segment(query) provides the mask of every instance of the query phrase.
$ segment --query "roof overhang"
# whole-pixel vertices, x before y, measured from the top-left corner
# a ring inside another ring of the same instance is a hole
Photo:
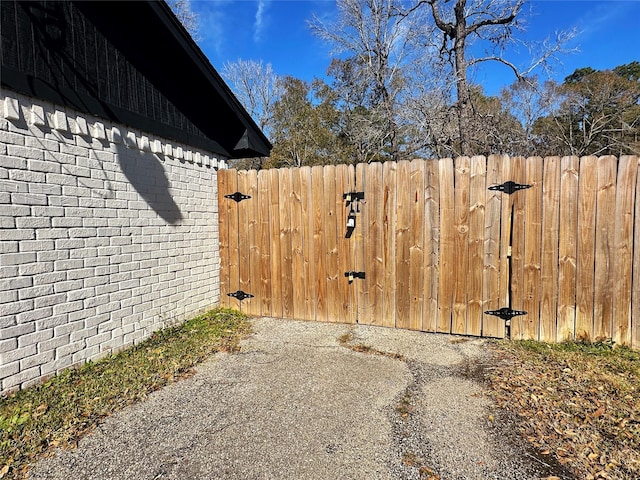
[[[124,53],[128,60],[192,122],[207,136],[224,148],[230,158],[240,158],[268,156],[272,147],[270,142],[249,115],[164,1],[150,1],[117,2],[83,1],[73,2],[114,46]],[[142,22],[146,27],[140,28]]]

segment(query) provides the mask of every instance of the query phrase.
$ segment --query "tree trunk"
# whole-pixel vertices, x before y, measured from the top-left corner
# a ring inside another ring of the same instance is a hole
[[[457,100],[456,109],[458,118],[458,122],[460,146],[460,155],[471,155],[469,139],[470,135],[470,121],[472,114],[471,101],[467,81],[467,62],[465,57],[466,35],[467,37],[465,11],[466,0],[458,0],[454,8],[456,20],[456,35],[453,48],[455,65]]]

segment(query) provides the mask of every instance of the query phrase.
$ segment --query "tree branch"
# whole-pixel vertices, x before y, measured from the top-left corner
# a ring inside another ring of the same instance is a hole
[[[479,29],[490,26],[505,25],[512,23],[516,17],[522,7],[524,0],[518,0],[511,10],[511,13],[507,16],[486,19],[470,25],[465,31],[466,35],[477,32]]]
[[[432,14],[436,27],[439,29],[452,39],[455,38],[455,26],[451,23],[445,23],[442,19],[436,5],[439,0],[428,0],[429,5],[431,6]]]
[[[470,66],[480,63],[490,61],[495,61],[503,64],[511,69],[518,80],[526,80],[525,74],[522,74],[514,64],[500,57],[496,56],[490,56],[486,57],[478,58],[474,59],[470,59],[467,64]]]

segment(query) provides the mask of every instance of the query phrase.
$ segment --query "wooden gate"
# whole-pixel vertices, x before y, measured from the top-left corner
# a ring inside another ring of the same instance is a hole
[[[631,288],[633,278],[640,279],[640,240],[640,228],[632,220],[640,214],[640,201],[636,201],[638,157],[565,157],[533,158],[492,156],[424,161],[396,162],[255,171],[219,170],[219,220],[222,305],[240,308],[247,314],[307,320],[370,324],[427,331],[494,337],[505,337],[505,320],[494,313],[509,317],[511,337],[555,341],[577,338],[613,338],[617,343],[640,345],[639,322],[632,323],[632,310],[640,319],[640,293]],[[526,187],[509,190],[515,183]]]
[[[309,168],[249,171],[222,170],[218,172],[219,184],[221,278],[221,303],[226,306],[239,306],[248,314],[310,320],[338,322],[355,322],[357,313],[355,287],[343,274],[353,268],[355,249],[353,240],[345,238],[346,212],[342,194],[354,188],[355,175],[353,166],[326,166]],[[225,196],[237,191],[252,197],[238,202]],[[239,291],[254,295],[243,299],[242,293],[230,298],[227,294]]]

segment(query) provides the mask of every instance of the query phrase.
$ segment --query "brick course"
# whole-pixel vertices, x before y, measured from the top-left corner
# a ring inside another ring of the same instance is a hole
[[[4,90],[0,102],[0,154],[0,330],[0,392],[5,393],[28,386],[60,370],[108,355],[147,338],[153,331],[180,322],[219,303],[219,269],[217,215],[217,169],[225,165],[210,153],[165,139]]]

